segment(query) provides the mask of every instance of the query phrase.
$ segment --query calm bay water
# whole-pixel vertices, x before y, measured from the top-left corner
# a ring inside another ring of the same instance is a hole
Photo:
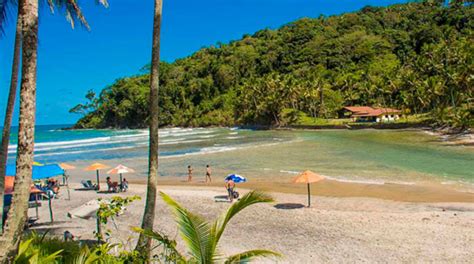
[[[455,183],[474,184],[474,152],[472,148],[444,145],[435,137],[419,131],[360,130],[356,131],[340,130],[306,131],[257,131],[228,128],[173,128],[160,130],[160,146],[161,164],[160,171],[162,175],[185,175],[185,165],[190,164],[201,167],[210,162],[219,173],[238,172],[249,176],[256,175],[268,177],[290,175],[306,169],[311,169],[332,178],[345,181],[355,181],[379,183],[393,182],[411,184],[421,181],[436,181],[448,184]],[[38,126],[36,135],[35,160],[46,163],[101,159],[122,159],[147,158],[148,130],[60,130],[60,126]],[[13,162],[16,152],[16,133],[11,139],[9,162]]]

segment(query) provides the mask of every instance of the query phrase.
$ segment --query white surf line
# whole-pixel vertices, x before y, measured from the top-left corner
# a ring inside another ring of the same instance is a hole
[[[297,139],[299,140],[293,140],[284,142],[260,144],[256,145],[250,145],[226,147],[209,147],[203,148],[199,151],[197,152],[180,154],[161,157],[159,158],[163,159],[167,159],[183,157],[188,156],[203,155],[217,153],[225,152],[244,149],[256,148],[272,146],[284,144],[294,143],[302,141],[302,140]]]
[[[128,146],[112,148],[94,149],[85,150],[73,151],[66,152],[52,153],[37,154],[33,155],[36,157],[51,156],[65,155],[76,154],[88,153],[95,152],[107,152],[113,150],[119,150],[137,148],[138,146],[136,145],[134,146]]]

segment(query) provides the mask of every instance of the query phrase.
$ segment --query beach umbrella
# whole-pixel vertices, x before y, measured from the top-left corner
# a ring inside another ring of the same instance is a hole
[[[110,168],[110,167],[104,164],[98,163],[94,163],[84,169],[86,171],[96,171],[97,187],[99,190],[100,188],[100,184],[99,180],[100,176],[99,170],[103,169],[107,169]]]
[[[225,179],[225,181],[227,181],[231,180],[235,182],[235,183],[239,183],[246,182],[247,180],[246,178],[240,175],[236,174],[229,174]]]
[[[65,163],[60,163],[59,166],[64,170],[69,170],[76,169],[76,167],[72,165]]]
[[[107,174],[119,174],[120,176],[120,185],[122,182],[122,174],[132,173],[136,172],[134,170],[121,164],[118,165],[118,166],[108,171]]]
[[[5,176],[5,189],[4,194],[6,195],[13,194],[14,190],[13,189],[15,177],[11,176]],[[30,193],[33,194],[41,193],[42,191],[35,186],[33,184],[30,189]]]
[[[33,165],[32,178],[34,180],[40,180],[62,175],[64,174],[64,170],[57,164],[48,164],[46,165]],[[6,170],[6,176],[15,176],[16,174],[16,166],[14,165],[7,165]]]
[[[13,190],[15,177],[11,176],[5,176],[5,188],[4,195],[11,195],[13,194]],[[36,216],[37,220],[39,218],[38,215],[39,215],[38,210],[39,205],[38,202],[38,195],[42,193],[44,193],[45,192],[39,189],[34,185],[33,184],[30,188],[30,194],[36,195],[35,196],[35,204]],[[7,203],[5,202],[4,206],[7,206]],[[52,210],[50,206],[50,211]]]
[[[318,182],[326,178],[324,178],[324,177],[311,171],[307,170],[298,175],[297,177],[293,178],[292,182],[295,183],[305,183],[307,184],[308,194],[308,207],[312,206],[311,205],[311,201],[310,184],[313,183]]]
[[[70,200],[70,192],[68,184],[68,179],[67,170],[71,170],[76,169],[76,167],[72,165],[65,163],[60,163],[59,166],[64,170],[63,179],[63,185],[65,185],[67,189],[68,196],[68,200]]]

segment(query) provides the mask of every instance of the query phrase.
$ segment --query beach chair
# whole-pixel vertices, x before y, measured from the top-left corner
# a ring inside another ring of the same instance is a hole
[[[83,189],[90,190],[97,190],[97,185],[93,184],[91,180],[82,180],[81,183],[83,185]]]

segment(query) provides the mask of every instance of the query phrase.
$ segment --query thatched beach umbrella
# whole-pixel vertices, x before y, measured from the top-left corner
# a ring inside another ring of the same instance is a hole
[[[308,194],[308,207],[312,206],[311,205],[311,201],[310,184],[313,183],[318,182],[325,179],[324,177],[311,171],[307,170],[308,171],[305,171],[300,174],[291,181],[294,183],[305,183],[307,184]]]
[[[94,163],[84,169],[86,171],[96,171],[97,187],[97,189],[100,189],[100,181],[99,183],[100,174],[99,170],[103,169],[107,169],[110,168],[110,167],[104,164],[98,163]]]
[[[120,179],[119,183],[122,188],[122,182],[123,178],[122,174],[130,173],[134,173],[135,171],[132,169],[121,164],[118,165],[118,166],[108,171],[107,174],[119,174]]]
[[[68,196],[68,200],[70,200],[70,192],[68,184],[68,179],[67,170],[71,170],[76,169],[76,167],[72,165],[65,163],[60,163],[59,166],[64,170],[63,179],[63,185],[65,185],[67,189]]]

